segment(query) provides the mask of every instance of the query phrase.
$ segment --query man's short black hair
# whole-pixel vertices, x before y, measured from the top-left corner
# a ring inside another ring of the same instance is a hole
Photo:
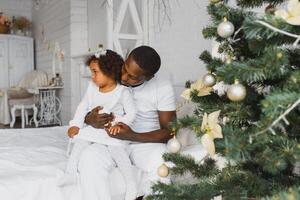
[[[153,76],[159,69],[161,64],[161,60],[159,55],[152,47],[146,46],[140,46],[134,49],[133,49],[129,55],[129,58],[132,58],[139,66],[144,72],[145,76]]]

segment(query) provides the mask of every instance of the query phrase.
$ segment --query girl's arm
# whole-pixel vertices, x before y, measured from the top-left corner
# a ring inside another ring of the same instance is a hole
[[[89,99],[90,95],[93,91],[93,87],[94,87],[92,82],[90,82],[86,92],[83,98],[77,108],[73,119],[69,122],[69,126],[71,127],[74,126],[80,128],[82,128],[84,124],[84,121],[85,117],[89,110]]]

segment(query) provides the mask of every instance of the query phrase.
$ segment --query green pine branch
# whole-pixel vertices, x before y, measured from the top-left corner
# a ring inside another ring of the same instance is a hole
[[[216,174],[220,171],[216,169],[216,164],[215,160],[209,158],[205,160],[204,161],[201,165],[194,160],[191,156],[186,156],[178,154],[177,154],[168,153],[163,155],[163,157],[165,161],[169,161],[175,164],[175,166],[171,170],[172,173],[182,175],[187,172],[190,172],[194,177],[199,178],[208,177],[212,175]]]
[[[266,3],[269,4],[273,5],[277,5],[282,3],[286,1],[287,0],[237,0],[238,7],[239,6],[245,8],[250,8],[259,7]]]
[[[294,26],[289,24],[282,19],[278,17],[276,17],[272,15],[269,15],[262,18],[252,17],[245,19],[244,23],[243,24],[243,29],[245,34],[245,38],[248,40],[252,40],[257,41],[259,45],[256,46],[272,46],[277,45],[277,46],[285,44],[293,44],[296,40],[296,38],[290,37],[278,32],[276,32],[256,22],[256,20],[260,20],[265,22],[281,30],[298,35],[300,35],[300,30],[299,26]]]
[[[262,108],[261,124],[269,124],[272,122],[287,110],[289,106],[296,102],[300,97],[300,96],[299,92],[295,91],[291,91],[286,89],[274,89],[267,95],[265,99],[261,102]]]
[[[269,47],[264,50],[264,54],[254,59],[249,59],[245,61],[234,61],[231,63],[220,67],[216,69],[217,76],[219,77],[227,83],[232,83],[236,78],[242,82],[249,83],[261,83],[267,80],[273,80],[280,79],[288,74],[292,69],[289,63],[289,57],[287,53],[279,48]]]

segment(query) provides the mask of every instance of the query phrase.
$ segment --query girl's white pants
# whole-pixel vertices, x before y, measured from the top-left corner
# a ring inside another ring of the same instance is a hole
[[[82,200],[111,200],[111,191],[115,188],[110,188],[109,179],[109,175],[112,170],[115,166],[115,164],[108,149],[105,145],[95,143],[88,146],[82,153],[79,162],[78,168],[80,180],[80,184],[82,195]],[[164,162],[162,156],[166,151],[166,144],[158,143],[136,143],[134,144],[129,144],[127,150],[133,165],[141,169],[148,174],[148,185],[144,186],[143,185],[144,191],[142,192],[146,195],[151,193],[151,186],[153,182],[160,181],[166,182],[170,181],[166,178],[162,178],[157,175],[157,170],[160,165]]]

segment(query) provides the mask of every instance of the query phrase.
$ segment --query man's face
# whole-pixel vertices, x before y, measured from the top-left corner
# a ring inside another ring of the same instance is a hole
[[[130,56],[125,62],[123,66],[122,67],[122,74],[121,78],[122,84],[129,86],[133,86],[138,85],[142,83],[146,80],[146,78],[143,72],[143,71],[135,61]]]

